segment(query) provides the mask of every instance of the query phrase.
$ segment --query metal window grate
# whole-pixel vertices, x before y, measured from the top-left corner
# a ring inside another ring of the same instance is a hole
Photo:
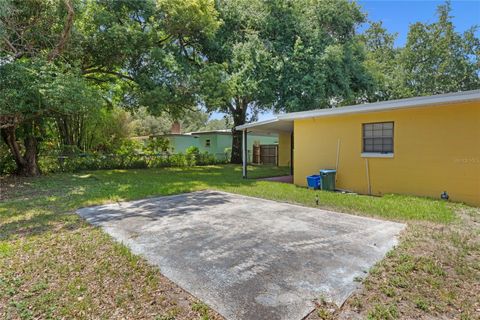
[[[368,153],[393,153],[393,142],[394,122],[383,122],[381,123],[369,123],[363,124],[363,152]]]

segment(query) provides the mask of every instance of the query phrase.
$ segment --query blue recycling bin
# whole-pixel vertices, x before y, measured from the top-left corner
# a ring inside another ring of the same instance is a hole
[[[321,183],[321,176],[319,175],[310,175],[312,176],[307,176],[307,184],[308,188],[316,189],[320,189]]]

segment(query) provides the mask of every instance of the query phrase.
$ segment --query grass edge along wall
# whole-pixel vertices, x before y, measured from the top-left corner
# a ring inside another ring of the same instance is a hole
[[[294,120],[294,184],[306,186],[305,176],[317,173],[320,168],[336,168],[337,148],[339,143],[339,155],[337,188],[367,194],[370,185],[371,194],[380,195],[389,193],[406,194],[439,198],[442,191],[447,191],[451,200],[480,206],[480,101],[464,103],[455,103],[439,106],[433,106],[324,117]],[[393,154],[385,157],[362,157],[362,125],[366,123],[387,122],[394,121]]]

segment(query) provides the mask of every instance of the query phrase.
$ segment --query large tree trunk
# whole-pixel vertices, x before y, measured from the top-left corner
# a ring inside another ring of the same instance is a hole
[[[245,124],[246,120],[246,114],[248,103],[246,103],[245,99],[240,98],[235,100],[235,106],[231,108],[234,124],[232,131],[232,141],[231,164],[242,164],[242,132],[235,129],[238,126]]]
[[[241,150],[242,142],[242,132],[237,130],[233,129],[232,130],[232,142],[231,163],[234,164],[241,164],[242,162],[242,148]],[[234,126],[241,125],[234,122]]]
[[[24,141],[25,152],[22,156],[21,149],[16,138],[16,129],[13,125],[0,130],[1,135],[3,139],[8,146],[16,163],[17,168],[15,173],[22,176],[36,176],[40,175],[40,170],[38,164],[38,144],[36,139],[33,134],[26,134]]]

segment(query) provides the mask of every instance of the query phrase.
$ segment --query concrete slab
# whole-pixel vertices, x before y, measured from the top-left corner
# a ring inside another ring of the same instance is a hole
[[[396,235],[404,228],[403,224],[361,217],[216,191],[202,191],[190,193],[79,209],[78,213],[92,224],[100,226],[114,238],[126,244],[136,254],[142,255],[151,263],[158,266],[163,274],[212,307],[228,319],[286,319],[290,320],[301,319],[314,309],[313,300],[322,296],[340,306],[356,287],[355,276],[363,277],[368,269],[396,244]]]

